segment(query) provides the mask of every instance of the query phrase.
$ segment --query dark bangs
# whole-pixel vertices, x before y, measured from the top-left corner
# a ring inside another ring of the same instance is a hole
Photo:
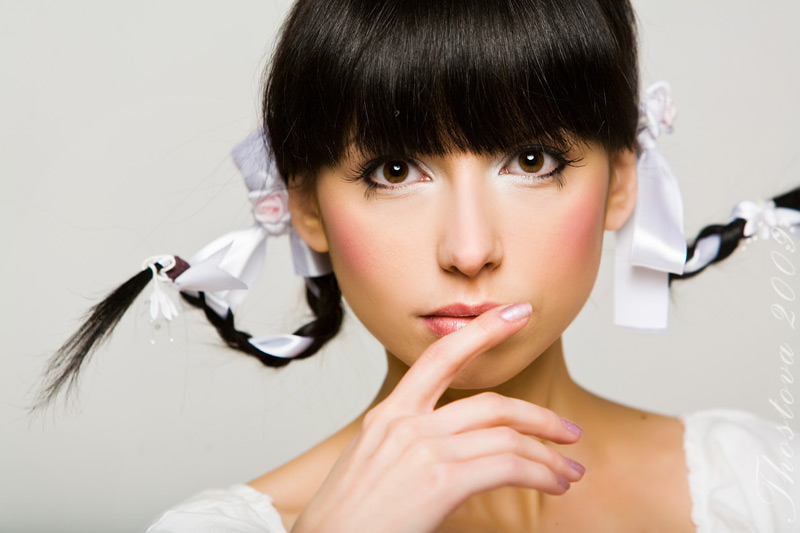
[[[443,154],[459,150],[492,155],[535,142],[566,149],[574,139],[599,142],[608,149],[636,148],[638,77],[634,16],[628,0],[299,0],[286,22],[267,77],[264,99],[264,123],[280,170],[286,177],[313,176],[321,167],[337,165],[352,146],[372,155],[399,155]]]

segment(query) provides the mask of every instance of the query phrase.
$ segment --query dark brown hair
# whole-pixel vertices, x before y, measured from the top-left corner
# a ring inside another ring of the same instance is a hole
[[[502,153],[531,142],[554,145],[563,150],[574,141],[596,141],[611,151],[636,148],[639,89],[635,16],[628,0],[298,0],[290,11],[266,76],[263,104],[264,129],[280,172],[289,185],[309,185],[320,168],[337,165],[352,148],[377,156],[388,155],[444,154],[449,152]],[[314,280],[322,289],[319,294],[306,293],[317,320],[301,334],[323,338],[300,356],[308,357],[338,332],[342,314],[339,287],[333,274]],[[264,364],[283,365],[289,360],[272,358]]]
[[[313,176],[320,168],[339,163],[351,145],[371,154],[441,154],[452,151],[499,153],[533,141],[564,147],[573,139],[597,141],[610,150],[636,147],[639,86],[634,12],[626,0],[299,0],[290,12],[265,80],[264,125],[281,173],[290,180]]]

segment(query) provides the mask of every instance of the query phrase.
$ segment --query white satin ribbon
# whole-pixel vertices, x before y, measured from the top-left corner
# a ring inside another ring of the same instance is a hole
[[[231,242],[221,248],[203,256],[194,258],[189,268],[174,279],[173,285],[176,289],[184,292],[195,291],[214,292],[247,289],[247,284],[221,267],[223,262],[229,254],[231,249]]]
[[[294,266],[296,274],[305,278],[318,277],[332,272],[332,267],[328,253],[319,253],[311,249],[305,242],[296,232],[294,228],[290,228],[289,235]]]
[[[776,207],[773,201],[759,202],[745,200],[736,205],[732,211],[728,223],[736,219],[741,219],[745,221],[743,232],[744,237],[768,239],[771,235],[771,227],[782,227],[789,228],[800,225],[800,211],[788,208]],[[709,264],[718,255],[721,242],[720,236],[716,234],[711,234],[697,241],[693,255],[686,263],[684,272],[690,273],[700,270]]]
[[[719,234],[711,234],[699,240],[695,243],[695,247],[693,255],[687,262],[684,269],[684,273],[691,273],[700,270],[709,264],[718,256],[721,243],[721,238]]]
[[[308,337],[293,335],[267,335],[259,337],[251,337],[248,342],[263,352],[267,353],[276,357],[285,358],[291,358],[295,357],[304,351],[312,344],[313,340]]]
[[[253,285],[259,275],[264,263],[267,233],[258,225],[254,225],[247,228],[231,232],[216,239],[201,249],[189,260],[190,268],[175,280],[176,284],[185,276],[191,274],[197,264],[202,264],[213,257],[218,258],[218,267],[241,282],[239,289],[247,289]],[[224,304],[224,312],[219,315],[224,317],[228,308],[239,304],[246,296],[246,290],[225,290],[216,289],[205,291],[207,295]]]
[[[205,246],[190,259],[190,268],[175,279],[174,287],[190,293],[204,292],[206,303],[215,313],[224,318],[230,309],[245,299],[247,289],[255,283],[264,265],[267,237],[289,233],[293,260],[296,272],[306,278],[321,276],[332,272],[328,255],[314,252],[293,230],[288,209],[288,192],[278,172],[270,149],[265,143],[263,131],[259,129],[234,148],[232,156],[246,183],[255,221],[252,226],[225,234]],[[248,340],[251,344],[265,352],[278,357],[293,357],[303,352],[313,342],[311,338],[293,335],[268,335]],[[308,284],[310,288],[318,293],[316,286]]]
[[[215,291],[243,289],[248,288],[243,282],[220,268],[219,265],[229,251],[230,246],[226,246],[202,260],[196,261],[193,266],[182,273],[173,280],[166,274],[178,264],[174,256],[170,255],[153,256],[143,263],[143,267],[152,269],[154,285],[148,300],[151,319],[155,321],[160,316],[169,321],[178,316],[178,311],[173,301],[161,287],[166,284],[177,290],[195,295],[200,291],[211,293]],[[157,269],[156,264],[162,267]]]
[[[671,132],[676,110],[671,100],[669,85],[664,81],[653,84],[646,92],[640,106],[640,130],[637,137],[642,150],[637,163],[638,183],[637,204],[631,217],[617,232],[615,267],[615,324],[641,329],[661,330],[666,328],[668,313],[668,285],[669,273],[683,274],[686,257],[686,243],[683,233],[683,206],[677,180],[655,141],[662,131]]]
[[[331,273],[332,269],[328,254],[314,251],[295,233],[292,227],[288,210],[288,194],[283,181],[278,171],[270,147],[266,146],[263,130],[259,129],[232,150],[233,158],[244,177],[246,185],[250,191],[250,199],[253,205],[253,211],[256,222],[266,229],[269,235],[290,234],[292,256],[296,274],[305,277],[318,277]]]
[[[746,238],[757,236],[763,239],[770,238],[770,227],[788,227],[800,225],[800,211],[792,209],[777,207],[773,201],[761,202],[756,202],[745,200],[736,205],[731,213],[730,220],[740,218],[746,221],[743,233]]]

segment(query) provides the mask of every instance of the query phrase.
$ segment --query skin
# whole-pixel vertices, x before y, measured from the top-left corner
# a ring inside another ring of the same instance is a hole
[[[560,337],[587,300],[597,275],[605,230],[617,230],[632,213],[636,196],[635,156],[629,152],[610,154],[596,144],[576,144],[566,156],[580,162],[563,168],[561,185],[554,178],[535,179],[514,166],[515,153],[493,157],[462,153],[420,159],[403,187],[365,195],[365,184],[348,178],[349,170],[362,162],[357,155],[317,175],[313,191],[291,190],[290,207],[296,230],[315,251],[328,252],[344,296],[361,321],[386,349],[388,372],[382,388],[367,412],[331,438],[283,467],[250,483],[253,487],[271,495],[287,526],[299,531],[368,530],[370,525],[386,532],[389,524],[404,524],[398,531],[592,531],[647,530],[693,531],[680,421],[611,403],[581,388],[568,376]],[[439,340],[420,317],[451,303],[477,304],[489,301],[501,305]],[[510,322],[498,318],[504,305],[516,302],[529,303],[530,315]],[[582,438],[564,427],[561,416],[579,423],[585,432]],[[586,466],[587,473],[567,462],[566,456]],[[510,460],[514,467],[500,475]]]

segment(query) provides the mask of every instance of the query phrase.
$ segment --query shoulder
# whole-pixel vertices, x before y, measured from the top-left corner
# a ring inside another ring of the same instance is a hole
[[[190,531],[194,533],[212,532],[241,533],[286,533],[286,528],[291,527],[299,514],[321,485],[330,470],[359,427],[356,421],[308,451],[281,467],[246,484],[237,484],[224,489],[206,490],[166,511],[147,529],[147,533],[174,533]]]
[[[800,502],[800,483],[796,478],[794,462],[800,451],[793,429],[785,422],[772,422],[742,411],[728,410],[710,410],[680,416],[685,428],[684,447],[689,475],[689,486],[693,504],[692,517],[699,531],[794,531],[797,526],[797,507]]]
[[[166,533],[191,531],[200,533],[223,531],[231,533],[286,533],[280,516],[272,504],[272,500],[269,496],[243,484],[238,484],[224,489],[215,489],[202,492],[166,511],[147,529],[147,533]]]
[[[358,432],[362,418],[362,416],[338,432],[282,466],[249,482],[248,485],[255,490],[271,496],[272,503],[282,517],[287,527],[291,527],[299,515],[319,489],[336,462]]]

